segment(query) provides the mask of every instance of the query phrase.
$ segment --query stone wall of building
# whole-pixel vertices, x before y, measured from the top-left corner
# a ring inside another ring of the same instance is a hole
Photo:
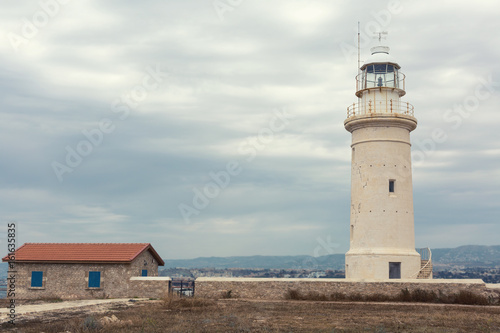
[[[153,277],[158,275],[158,264],[149,251],[145,251],[130,263],[116,264],[89,264],[83,263],[73,264],[51,263],[15,263],[14,268],[16,277],[16,281],[15,285],[16,289],[15,296],[18,299],[43,299],[50,298],[73,299],[110,298],[129,297],[151,297],[144,295],[138,294],[142,287],[134,285],[132,290],[130,284],[130,278],[140,276],[143,269],[148,269],[148,275]],[[101,271],[101,283],[100,288],[88,288],[88,279],[89,271]],[[43,271],[43,287],[31,287],[31,271]]]
[[[138,256],[131,264],[130,272],[131,276],[141,276],[142,270],[147,269],[148,271],[148,276],[158,276],[158,263],[154,257],[153,257],[149,251],[145,251]]]
[[[129,297],[137,297],[158,298],[162,298],[166,297],[169,293],[171,289],[171,278],[167,277],[132,277],[130,280],[129,287],[128,291]]]
[[[195,286],[195,296],[207,298],[221,298],[230,291],[231,297],[240,298],[273,300],[284,299],[286,293],[290,290],[298,290],[302,295],[311,292],[328,295],[339,292],[348,295],[358,294],[365,295],[383,294],[390,296],[400,295],[401,290],[406,288],[410,291],[417,289],[439,292],[446,294],[456,293],[460,290],[468,290],[477,293],[486,295],[490,293],[487,289],[485,283],[481,280],[415,280],[397,281],[393,280],[377,281],[352,281],[341,279],[321,279],[267,278],[197,278]]]

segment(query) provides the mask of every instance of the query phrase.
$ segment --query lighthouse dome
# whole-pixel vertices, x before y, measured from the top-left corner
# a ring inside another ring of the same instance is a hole
[[[395,58],[390,55],[389,54],[390,48],[386,46],[376,46],[371,48],[371,56],[365,61],[364,65],[360,68],[361,70],[365,69],[367,65],[374,64],[378,64],[383,63],[395,65],[394,66],[398,69],[402,68],[400,66],[395,59]]]

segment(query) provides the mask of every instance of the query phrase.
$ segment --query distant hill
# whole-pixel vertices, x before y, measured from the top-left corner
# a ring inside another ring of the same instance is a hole
[[[293,256],[250,256],[228,257],[202,257],[193,259],[177,260],[164,259],[165,263],[165,268],[174,268],[178,267],[187,268],[216,268],[220,269],[229,268],[250,268],[254,269],[258,268],[267,269],[331,269],[337,270],[344,269],[344,254],[334,254],[325,256],[315,257],[305,255]]]
[[[432,258],[434,263],[442,265],[458,265],[468,267],[500,267],[500,245],[494,246],[467,245],[454,248],[432,249]]]
[[[320,269],[343,270],[345,262],[344,254],[333,254],[330,255],[315,257],[305,255],[297,256],[251,256],[229,257],[203,257],[192,259],[181,259],[177,260],[165,259],[165,268],[173,268],[177,267],[188,268],[242,268],[283,269]],[[491,267],[500,267],[500,245],[494,246],[467,245],[454,248],[431,249],[433,262],[437,266]]]
[[[189,268],[241,268],[284,269],[296,269],[343,270],[345,261],[344,253],[315,257],[305,255],[295,256],[250,256],[228,257],[203,257],[192,259],[182,259],[178,260],[164,259],[165,263],[165,268],[174,268],[178,267]],[[443,268],[450,266],[479,267],[500,267],[500,245],[493,246],[467,245],[454,248],[450,248],[432,249],[432,258],[435,266]],[[7,263],[0,263],[0,279],[5,279],[7,272]]]

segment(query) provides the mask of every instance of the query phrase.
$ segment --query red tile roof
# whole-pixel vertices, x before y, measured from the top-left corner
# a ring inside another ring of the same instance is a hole
[[[26,243],[15,251],[15,262],[41,262],[74,263],[129,263],[139,255],[145,251],[149,251],[158,262],[159,266],[164,266],[164,262],[151,245],[150,243]],[[5,256],[1,261],[8,262],[8,256]]]

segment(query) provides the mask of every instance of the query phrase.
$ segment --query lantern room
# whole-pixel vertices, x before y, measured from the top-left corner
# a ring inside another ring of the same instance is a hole
[[[376,46],[371,49],[371,55],[360,69],[360,73],[356,78],[357,84],[356,95],[360,98],[367,89],[380,89],[387,88],[398,91],[399,97],[405,95],[404,82],[405,75],[399,71],[400,67],[392,56],[389,55],[389,47],[385,46]]]

